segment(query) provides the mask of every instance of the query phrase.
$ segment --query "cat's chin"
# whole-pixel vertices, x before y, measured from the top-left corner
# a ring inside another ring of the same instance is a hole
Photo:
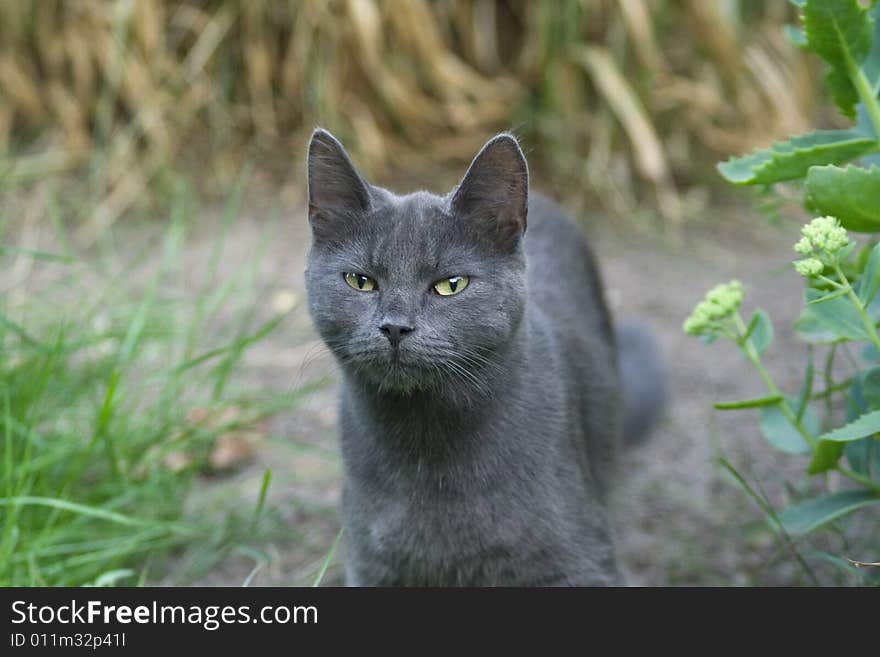
[[[392,361],[384,364],[372,364],[368,367],[360,369],[359,374],[366,384],[383,394],[406,395],[411,395],[418,392],[435,389],[438,383],[427,369],[410,363],[403,363],[399,361]]]

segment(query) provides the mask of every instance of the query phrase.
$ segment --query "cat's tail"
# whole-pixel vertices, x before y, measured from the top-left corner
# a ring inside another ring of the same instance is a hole
[[[624,442],[627,444],[636,444],[646,439],[663,414],[669,398],[669,375],[668,368],[653,332],[642,322],[634,319],[626,319],[617,325],[618,364],[620,377],[622,396]]]

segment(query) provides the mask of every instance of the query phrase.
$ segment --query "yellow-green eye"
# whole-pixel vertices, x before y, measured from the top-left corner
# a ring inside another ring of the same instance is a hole
[[[354,289],[366,292],[375,290],[377,287],[375,280],[365,275],[354,273],[345,273],[344,278],[347,284]]]
[[[469,277],[465,276],[453,276],[436,282],[433,287],[436,292],[442,296],[449,296],[457,294],[466,288],[469,282]]]

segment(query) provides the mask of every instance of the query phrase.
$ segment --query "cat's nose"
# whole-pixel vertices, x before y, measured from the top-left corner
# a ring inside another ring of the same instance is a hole
[[[394,324],[385,323],[380,326],[379,329],[388,339],[393,347],[397,347],[402,339],[414,331],[414,327]]]

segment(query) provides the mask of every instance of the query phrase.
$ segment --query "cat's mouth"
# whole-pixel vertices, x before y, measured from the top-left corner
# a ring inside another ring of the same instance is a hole
[[[345,366],[374,387],[383,392],[392,392],[406,394],[419,390],[428,390],[435,389],[442,384],[442,377],[437,376],[443,370],[436,358],[410,349],[397,347],[389,347],[361,352],[342,359]]]
[[[486,391],[488,387],[487,379],[498,370],[490,354],[475,350],[466,350],[451,343],[438,343],[426,347],[418,343],[395,346],[378,344],[362,345],[358,348],[350,343],[336,352],[340,365],[351,375],[356,377],[364,384],[382,393],[409,395],[418,392],[434,394],[444,394],[454,391],[456,395]]]
[[[391,348],[383,354],[378,354],[367,363],[366,371],[374,383],[380,390],[405,393],[433,387],[437,384],[432,377],[430,363],[423,362],[421,358],[409,351],[398,348]]]

